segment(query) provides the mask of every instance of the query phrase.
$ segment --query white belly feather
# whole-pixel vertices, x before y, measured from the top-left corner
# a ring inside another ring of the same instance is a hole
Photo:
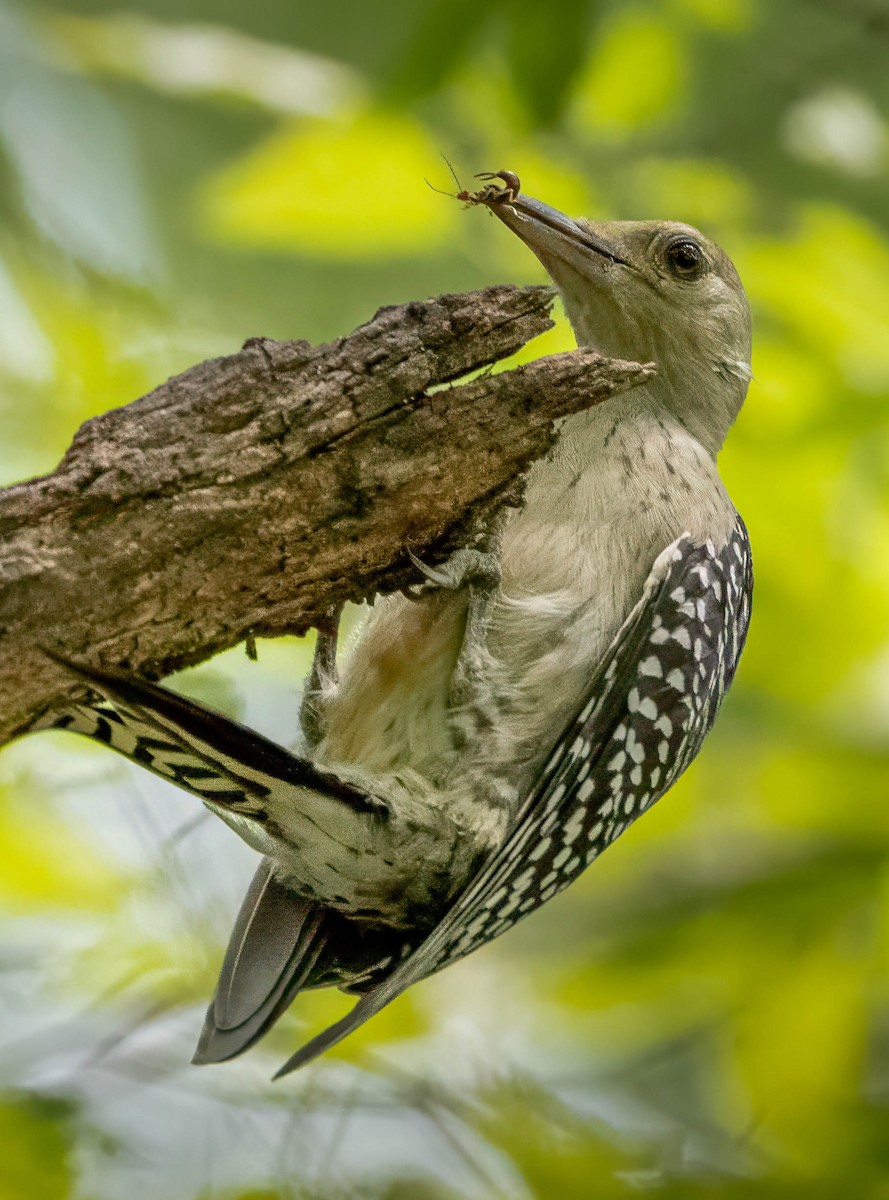
[[[464,637],[466,593],[437,593],[416,604],[398,595],[377,602],[343,664],[341,686],[328,707],[328,734],[315,757],[331,765],[357,763],[367,770],[395,776],[428,794],[429,803],[463,811],[468,824],[484,815],[483,837],[495,840],[567,721],[581,706],[601,658],[641,592],[658,553],[684,532],[721,544],[733,525],[734,513],[711,458],[683,427],[651,406],[640,389],[565,422],[556,449],[530,472],[525,508],[511,513],[504,535],[501,585],[493,604],[487,646],[499,716],[494,728],[482,728],[459,746],[449,708],[451,680]],[[496,780],[503,809],[490,808],[492,780]]]

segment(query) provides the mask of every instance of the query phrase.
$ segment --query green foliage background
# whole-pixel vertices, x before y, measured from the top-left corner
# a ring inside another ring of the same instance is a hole
[[[423,180],[451,189],[444,151],[466,184],[475,170],[513,168],[529,193],[577,214],[690,219],[721,240],[738,264],[755,312],[755,385],[722,459],[723,475],[751,531],[758,574],[753,626],[740,675],[706,751],[678,787],[569,892],[485,951],[413,991],[316,1067],[273,1088],[266,1078],[296,1042],[341,1013],[342,996],[309,995],[261,1050],[220,1069],[185,1065],[252,856],[190,800],[59,734],[19,743],[0,757],[0,1144],[0,1197],[266,1198],[655,1197],[659,1200],[889,1198],[889,504],[889,69],[889,9],[884,0],[423,0],[294,4],[281,0],[60,0],[54,5],[0,3],[0,470],[6,482],[53,468],[79,423],[204,357],[233,350],[249,335],[332,339],[387,303],[502,281],[540,279],[539,266],[497,223],[433,193]],[[258,667],[232,652],[180,684],[288,741],[309,647],[263,643]],[[535,355],[571,345],[565,324],[529,349]]]

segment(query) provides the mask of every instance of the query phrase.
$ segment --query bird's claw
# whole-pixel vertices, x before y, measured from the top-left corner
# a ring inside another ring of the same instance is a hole
[[[419,558],[408,547],[407,554],[416,569],[423,575],[427,582],[433,584],[439,588],[445,588],[451,586],[450,580],[447,574],[432,567],[425,563]]]
[[[499,563],[494,555],[486,552],[464,547],[455,551],[437,568],[429,566],[408,549],[406,553],[413,565],[425,577],[422,584],[410,586],[402,590],[409,600],[418,601],[427,595],[440,590],[456,590],[466,585],[479,584],[493,588],[499,584],[501,577]]]

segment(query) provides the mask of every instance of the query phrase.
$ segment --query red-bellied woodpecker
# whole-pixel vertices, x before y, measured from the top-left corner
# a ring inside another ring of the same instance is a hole
[[[441,568],[427,571],[418,595],[389,597],[376,604],[337,676],[333,636],[321,637],[303,708],[308,753],[298,757],[227,718],[159,687],[115,672],[75,667],[101,700],[81,702],[41,723],[87,734],[197,795],[264,857],[238,918],[196,1054],[197,1062],[226,1060],[256,1042],[303,988],[334,985],[363,994],[351,1014],[292,1056],[282,1073],[322,1053],[410,985],[483,945],[563,889],[672,785],[701,747],[737,665],[749,619],[752,579],[748,535],[716,472],[716,456],[743,402],[750,377],[750,316],[742,285],[726,254],[698,231],[680,223],[577,221],[521,193],[516,176],[506,172],[468,199],[488,206],[540,258],[559,290],[579,342],[619,358],[657,362],[656,377],[598,407],[563,420],[555,449],[530,470],[524,508],[505,512],[485,551],[460,550]]]

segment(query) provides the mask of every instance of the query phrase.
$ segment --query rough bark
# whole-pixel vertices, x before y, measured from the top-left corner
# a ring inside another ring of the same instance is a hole
[[[651,376],[654,367],[608,360],[590,351],[573,351],[448,387],[440,386],[509,355],[551,325],[549,288],[496,288],[384,309],[350,336],[328,345],[251,339],[236,355],[199,364],[136,401],[85,423],[55,473],[0,492],[0,742],[14,735],[73,690],[71,678],[40,652],[46,646],[66,656],[121,666],[156,677],[204,659],[246,637],[305,632],[342,600],[359,600],[418,580],[406,549],[434,564],[503,504],[519,502],[521,472],[552,445],[554,419],[594,404]]]

